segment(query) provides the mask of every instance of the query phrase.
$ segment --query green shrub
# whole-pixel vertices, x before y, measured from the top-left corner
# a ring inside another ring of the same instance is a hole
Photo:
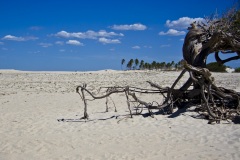
[[[235,67],[235,72],[238,72],[239,74],[240,70],[240,67],[236,68]]]
[[[208,63],[206,67],[208,67],[206,68],[213,72],[226,72],[226,68],[227,68],[225,65],[217,63],[218,62],[210,62],[212,63]]]

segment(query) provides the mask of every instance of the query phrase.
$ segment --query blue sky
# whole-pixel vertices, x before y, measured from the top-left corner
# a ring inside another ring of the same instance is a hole
[[[121,59],[129,60],[137,58],[149,62],[155,61],[176,62],[182,59],[182,45],[189,23],[196,20],[201,20],[205,17],[217,12],[220,14],[232,6],[237,0],[171,0],[167,1],[153,0],[123,0],[119,1],[109,0],[40,0],[1,0],[0,5],[0,69],[35,70],[35,71],[44,70],[48,71],[52,70],[61,71],[83,71],[109,69],[113,69],[117,70],[121,69]],[[240,67],[239,60],[226,64],[233,67]],[[213,56],[209,56],[209,61],[213,61]]]

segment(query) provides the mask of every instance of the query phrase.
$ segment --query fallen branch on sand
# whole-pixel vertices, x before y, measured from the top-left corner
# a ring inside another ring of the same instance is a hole
[[[115,94],[125,94],[127,105],[131,119],[134,115],[138,115],[142,113],[143,108],[147,108],[149,115],[153,117],[155,113],[172,114],[175,107],[179,108],[184,107],[183,104],[192,104],[190,105],[184,105],[189,107],[192,105],[196,105],[201,107],[196,108],[196,111],[204,115],[209,121],[209,123],[216,122],[218,123],[222,120],[234,121],[237,118],[239,118],[240,112],[240,93],[230,90],[224,88],[218,87],[214,84],[214,79],[210,73],[207,69],[197,68],[185,63],[184,65],[185,69],[181,73],[173,85],[170,87],[163,88],[157,84],[147,81],[153,89],[145,89],[133,87],[125,86],[127,87],[112,86],[114,87],[103,87],[99,89],[105,89],[105,95],[95,95],[87,89],[87,84],[83,84],[82,86],[78,86],[76,90],[79,95],[84,103],[84,115],[81,119],[88,119],[89,117],[87,111],[87,102],[88,100],[85,95],[87,94],[91,96],[94,100],[106,98],[106,112],[108,112],[108,103],[110,95]],[[174,88],[178,82],[187,71],[190,77],[194,82],[200,86],[200,88],[195,88],[182,91],[179,89],[174,89]],[[164,99],[163,103],[157,102],[146,102],[140,99],[136,95],[136,93],[147,94],[154,94],[161,95]],[[136,104],[134,108],[136,111],[134,114],[131,108],[131,102]],[[116,112],[116,106],[115,109]]]
[[[111,94],[125,94],[130,115],[132,118],[133,114],[131,108],[130,97],[136,105],[136,114],[141,114],[140,106],[146,108],[151,116],[155,116],[153,110],[161,111],[164,114],[172,114],[175,107],[179,108],[193,106],[191,105],[199,106],[196,111],[204,114],[209,123],[215,122],[219,123],[223,120],[232,121],[240,120],[240,93],[232,90],[221,87],[217,87],[212,76],[208,69],[206,69],[206,63],[208,55],[214,53],[217,62],[224,63],[234,60],[240,59],[240,32],[239,28],[240,18],[240,11],[231,10],[220,19],[206,19],[206,24],[202,22],[196,23],[197,22],[192,23],[186,36],[183,45],[184,69],[171,87],[163,88],[157,84],[150,82],[148,82],[153,89],[147,89],[135,88],[130,86],[120,87],[116,86],[110,87],[105,87],[105,95],[101,95],[97,96],[87,89],[87,85],[85,84],[76,88],[84,103],[84,114],[83,119],[88,119],[89,117],[87,111],[87,100],[85,94],[89,94],[94,100],[99,99],[106,98],[106,111],[108,111],[108,99]],[[140,99],[136,95],[136,93],[149,94],[158,94],[162,95],[164,100],[163,103],[157,102],[146,102]],[[185,73],[189,73],[189,77],[185,84],[178,89],[174,89],[176,85]],[[219,52],[225,54],[236,53],[236,56],[222,60],[219,56]]]

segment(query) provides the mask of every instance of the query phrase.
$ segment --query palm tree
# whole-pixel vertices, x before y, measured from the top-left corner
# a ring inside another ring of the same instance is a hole
[[[130,67],[132,70],[132,68],[134,61],[132,58],[130,61]]]
[[[125,63],[125,59],[122,59],[121,64],[121,70],[124,63]]]
[[[144,65],[144,68],[150,70],[152,69],[152,64],[146,62]]]
[[[144,67],[144,61],[142,59],[139,66],[140,69],[143,69]]]
[[[176,62],[172,61],[171,64],[170,68],[172,69],[174,67],[175,63]]]
[[[153,61],[152,64],[151,64],[153,69],[156,69],[156,63],[157,65],[156,61]]]
[[[149,69],[148,66],[149,66],[147,62],[145,62],[144,65],[144,69]]]
[[[128,62],[127,67],[127,69],[128,67],[131,71],[132,67],[134,60],[132,59]]]
[[[161,62],[161,68],[162,70],[165,69],[166,65],[166,62]]]
[[[156,68],[158,71],[161,67],[161,63],[157,62],[156,67]]]
[[[166,65],[167,70],[170,70],[171,64],[169,61]]]
[[[175,63],[174,67],[176,71],[177,69],[178,71],[178,63]]]
[[[137,59],[135,59],[135,68],[136,70],[139,64],[139,60]]]

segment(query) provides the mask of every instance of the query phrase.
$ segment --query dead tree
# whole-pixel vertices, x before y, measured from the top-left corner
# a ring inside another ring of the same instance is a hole
[[[162,113],[172,114],[175,107],[187,107],[191,106],[186,104],[201,106],[195,110],[205,114],[210,123],[215,122],[219,123],[222,120],[234,120],[240,117],[240,93],[236,92],[236,91],[217,86],[214,81],[214,79],[209,71],[206,67],[206,61],[209,54],[215,54],[216,61],[223,64],[230,61],[240,59],[240,10],[231,10],[221,18],[216,18],[206,19],[206,23],[200,22],[195,22],[187,29],[189,30],[185,38],[183,46],[183,54],[184,62],[183,60],[184,69],[171,87],[163,88],[157,84],[150,82],[148,82],[153,89],[144,89],[125,86],[127,87],[106,87],[106,95],[97,96],[87,89],[87,85],[85,84],[77,87],[77,92],[81,97],[84,103],[84,119],[88,119],[87,108],[87,100],[85,96],[85,93],[89,94],[93,99],[100,99],[109,97],[111,94],[120,93],[126,94],[127,104],[131,117],[133,114],[130,107],[130,96],[138,105],[135,107],[144,107],[148,109],[150,115],[153,116],[154,114],[153,110],[157,110],[162,111]],[[161,94],[164,99],[163,103],[153,102],[149,103],[141,100],[135,95],[139,92],[143,94]],[[185,73],[189,73],[189,78],[181,88],[175,89],[176,85]],[[238,55],[223,60],[220,58],[219,53],[226,54],[234,53]],[[136,114],[141,114],[141,110],[137,110]],[[107,98],[106,104],[107,106],[108,99]]]

